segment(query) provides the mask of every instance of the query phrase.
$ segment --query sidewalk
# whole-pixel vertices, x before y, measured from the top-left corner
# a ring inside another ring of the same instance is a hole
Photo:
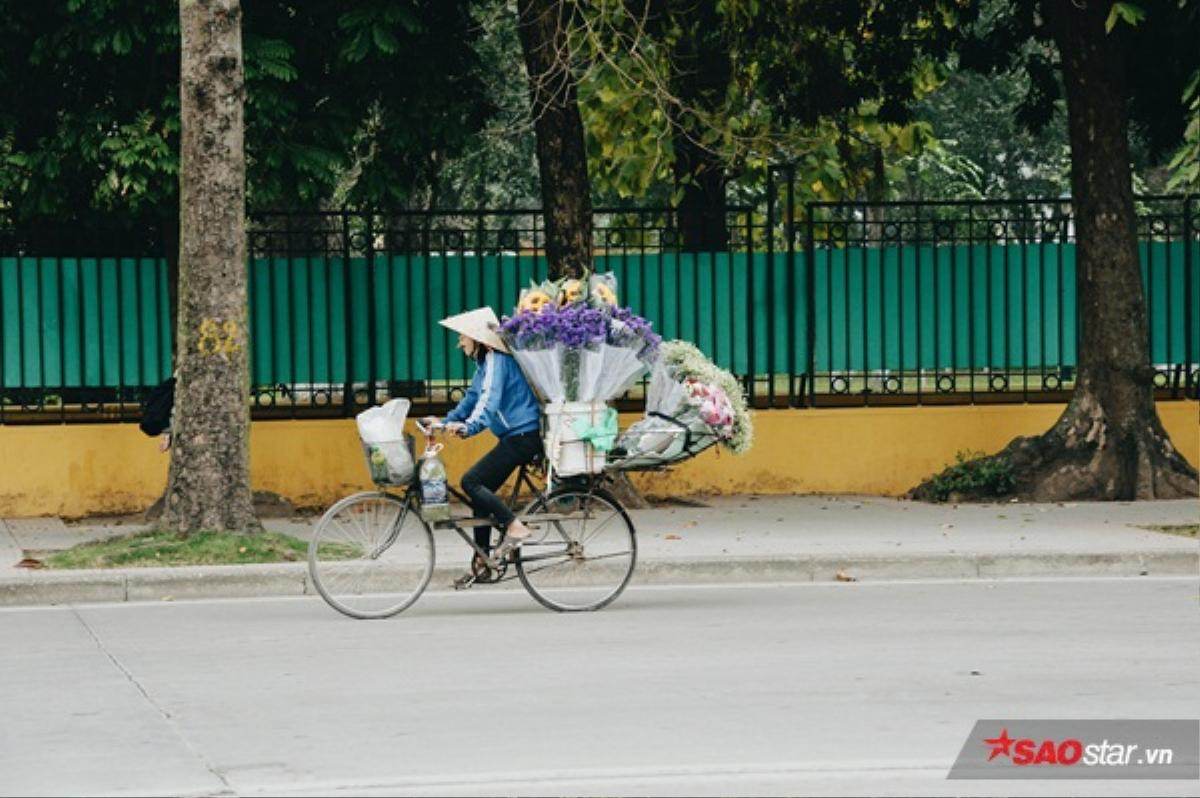
[[[715,497],[691,499],[631,513],[638,532],[639,559],[634,583],[773,581],[810,581],[1037,576],[1087,576],[1200,575],[1200,544],[1196,540],[1138,528],[1147,525],[1196,524],[1200,519],[1200,504],[1195,500],[1123,503],[932,505],[877,497],[811,496]],[[314,594],[305,564],[65,571],[36,570],[13,567],[22,557],[145,528],[142,524],[68,525],[54,518],[0,520],[0,605]],[[466,566],[467,549],[452,531],[435,532],[438,565],[430,589],[444,588]],[[266,519],[266,528],[308,539],[313,519]],[[521,588],[516,582],[485,589]]]

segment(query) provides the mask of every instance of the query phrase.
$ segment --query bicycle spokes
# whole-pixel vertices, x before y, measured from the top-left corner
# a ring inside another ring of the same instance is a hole
[[[636,540],[632,523],[615,499],[604,492],[569,488],[556,491],[532,508],[527,521],[544,529],[523,545],[517,560],[518,573],[526,587],[539,602],[553,609],[566,611],[599,609],[614,600],[627,584],[636,562]]]

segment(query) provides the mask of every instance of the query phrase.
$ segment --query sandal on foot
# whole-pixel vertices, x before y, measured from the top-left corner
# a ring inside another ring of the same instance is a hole
[[[498,548],[494,550],[493,557],[497,563],[505,562],[522,544],[528,540],[529,536],[524,536],[519,538],[507,537],[502,541]]]

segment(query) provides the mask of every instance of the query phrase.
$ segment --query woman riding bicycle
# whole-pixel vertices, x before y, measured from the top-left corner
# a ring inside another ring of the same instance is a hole
[[[465,439],[489,428],[498,440],[497,445],[469,469],[462,478],[461,487],[471,500],[475,518],[492,518],[504,533],[504,541],[496,552],[496,560],[503,560],[529,536],[531,529],[521,522],[495,493],[518,467],[530,463],[542,454],[540,431],[540,407],[520,368],[494,330],[499,321],[491,307],[483,307],[440,320],[439,324],[459,334],[457,346],[478,365],[466,396],[445,416],[445,429]],[[484,552],[490,549],[491,527],[475,528],[475,542]],[[427,427],[438,422],[437,416],[421,418],[422,425]]]

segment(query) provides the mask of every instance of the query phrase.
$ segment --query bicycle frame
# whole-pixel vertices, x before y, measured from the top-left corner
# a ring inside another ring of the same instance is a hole
[[[528,517],[518,511],[517,504],[522,495],[522,488],[528,488],[531,497],[524,507],[528,508],[538,500],[547,498],[552,491],[548,486],[539,484],[530,473],[533,469],[530,464],[522,464],[518,470],[506,503],[524,521],[536,519],[543,523],[555,524],[556,519],[544,517]],[[491,527],[496,524],[491,518],[453,517],[447,520],[432,522],[432,529],[453,529],[466,544],[484,561],[491,564],[489,553],[479,546],[468,531],[481,526]],[[590,494],[611,478],[607,473],[599,473],[555,481],[555,488],[573,484],[586,486],[586,492]],[[410,508],[420,513],[420,497],[419,478],[414,474],[414,479],[406,491],[406,513]],[[448,485],[448,491],[451,496],[468,507],[473,507],[470,498],[452,485]],[[436,431],[426,431],[419,426],[428,442],[436,436]],[[403,512],[395,529],[398,534],[403,518]],[[395,535],[389,535],[389,541],[381,551],[393,542]]]
[[[543,529],[540,536],[526,541],[517,555],[500,559],[487,552],[488,543],[476,544],[472,530],[496,525],[492,517],[463,516],[458,501],[471,508],[473,502],[458,487],[446,485],[458,513],[444,520],[425,522],[419,471],[404,484],[377,484],[375,492],[362,492],[345,497],[328,510],[318,523],[309,546],[309,568],[313,582],[323,598],[338,611],[355,618],[388,618],[410,606],[427,586],[437,559],[433,529],[454,529],[474,554],[469,572],[454,582],[455,589],[518,579],[540,604],[555,611],[591,610],[606,606],[622,591],[632,575],[636,560],[635,529],[623,506],[603,488],[612,479],[611,473],[585,474],[550,483],[552,472],[548,465],[536,461],[520,466],[508,488],[495,491],[525,524]],[[580,568],[589,560],[622,557],[628,562],[617,570],[591,569],[586,573],[605,579],[615,575],[610,591],[594,601],[580,602],[568,595],[558,596],[554,577],[532,576],[553,567]],[[409,566],[403,558],[414,555],[427,564],[407,599],[402,590],[379,592],[379,580],[403,575]],[[617,539],[628,538],[629,545],[611,552],[601,543],[590,558],[584,549],[595,533],[615,521]],[[318,553],[323,540],[339,543],[347,528],[352,542],[378,541],[347,556],[331,549],[329,559]],[[420,522],[411,546],[392,558],[385,554],[400,540],[409,513],[416,513]],[[397,594],[397,603],[381,607],[373,596]],[[399,509],[380,512],[375,508],[390,505]],[[338,563],[346,559],[357,561],[344,568]],[[600,503],[593,505],[592,495],[599,494]],[[428,439],[437,434],[422,428]]]
[[[460,517],[434,523],[433,528],[438,529],[451,528],[484,560],[488,560],[488,553],[481,548],[467,530],[482,526],[492,527],[496,523],[490,518],[464,518]],[[530,467],[522,464],[519,468],[511,490],[506,501],[507,506],[516,512],[523,485],[528,488],[532,496],[530,503],[545,495],[544,488],[539,487],[530,474]],[[473,507],[470,498],[453,486],[448,486],[451,495],[468,507]],[[419,512],[419,489],[414,493]]]
[[[527,489],[530,496],[530,503],[545,495],[546,490],[535,481],[529,465],[521,465],[505,502],[510,509],[517,511],[519,501],[523,494],[523,489]],[[431,525],[434,529],[452,528],[478,553],[486,559],[487,554],[478,547],[466,530],[480,526],[493,526],[495,522],[488,518],[468,518],[461,517],[435,522]],[[397,535],[405,514],[410,510],[420,513],[421,507],[421,497],[418,478],[414,475],[413,482],[404,488],[405,509],[397,522]],[[473,508],[471,500],[467,495],[452,485],[448,485],[448,491],[452,497],[468,507]],[[380,552],[393,542],[395,535],[389,535],[388,542],[380,548]]]

